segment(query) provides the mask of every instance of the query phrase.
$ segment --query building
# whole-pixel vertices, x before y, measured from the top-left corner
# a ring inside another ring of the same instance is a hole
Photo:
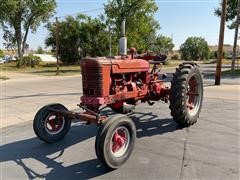
[[[223,48],[224,54],[225,52],[226,57],[232,57],[233,51],[233,46],[229,44],[224,44]],[[209,45],[209,50],[212,51],[218,51],[218,46],[216,45]],[[237,56],[240,56],[240,46],[237,46],[236,53]]]
[[[26,55],[33,54],[35,56],[36,56],[40,57],[43,62],[57,62],[57,61],[56,57],[50,54],[34,54],[35,51],[33,50],[26,50],[23,56],[28,56]],[[13,57],[17,57],[17,51],[13,49],[14,50],[9,50],[3,49],[3,54],[9,56]]]
[[[40,57],[43,62],[57,62],[57,60],[55,56],[48,54],[34,54],[32,55]]]

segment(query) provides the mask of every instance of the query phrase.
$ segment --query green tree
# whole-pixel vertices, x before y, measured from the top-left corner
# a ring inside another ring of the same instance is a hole
[[[65,64],[72,64],[78,60],[79,58],[78,48],[79,46],[80,26],[79,22],[71,16],[67,16],[65,21],[63,21],[59,22],[59,30],[58,34],[59,38],[58,37],[59,41],[58,53],[60,57],[60,60]],[[56,23],[51,24],[49,23],[47,27],[48,31],[49,31],[49,35],[46,40],[45,43],[47,47],[52,47],[52,50],[55,55],[56,49]]]
[[[81,14],[76,17],[69,16],[63,21],[59,22],[59,52],[60,60],[65,64],[71,64],[75,63],[83,57],[88,56],[105,56],[109,54],[108,45],[108,34],[105,23],[99,18],[94,18]],[[49,35],[45,42],[47,47],[52,47],[52,51],[55,52],[56,48],[56,23],[48,24]]]
[[[199,37],[189,37],[180,47],[181,58],[184,60],[200,60],[209,59],[209,50],[207,41],[203,38]]]
[[[171,38],[166,36],[160,35],[156,38],[156,48],[162,53],[169,54],[167,53],[172,52],[172,51],[174,47],[174,45]]]
[[[234,71],[235,67],[236,54],[237,44],[238,34],[240,22],[240,1],[238,0],[228,0],[227,2],[227,6],[226,21],[231,23],[228,26],[229,29],[234,29],[235,27],[235,33],[233,46],[233,50],[232,61],[231,70]],[[219,8],[215,10],[215,14],[218,16],[221,16],[222,12],[220,6]]]
[[[5,45],[10,47],[17,46],[18,54],[18,59],[22,59],[25,50],[27,38],[29,31],[35,32],[37,28],[42,22],[46,22],[54,13],[55,8],[56,4],[55,0],[1,0],[0,5],[1,12],[0,15],[0,20],[3,30],[4,35],[3,37],[6,42]]]
[[[237,3],[238,5],[238,0],[228,0],[227,2],[227,6],[226,21],[231,23],[231,24],[227,26],[231,29],[233,29],[235,27],[235,23],[234,20],[236,19],[238,6]],[[215,10],[215,15],[219,16],[220,17],[222,13],[221,10],[221,6],[216,9]]]
[[[80,47],[82,51],[82,55],[85,56],[94,56],[92,57],[101,56],[107,56],[109,53],[109,40],[108,35],[109,37],[109,33],[107,30],[106,24],[104,21],[103,17],[99,18],[94,18],[94,19],[88,16],[84,17],[86,18],[82,20],[81,15],[76,18],[81,21],[80,26]]]
[[[113,27],[116,37],[115,39],[118,39],[120,35],[121,23],[126,18],[126,33],[128,40],[128,47],[135,47],[140,51],[146,49],[148,45],[154,41],[156,37],[156,31],[160,28],[159,23],[155,20],[153,16],[155,12],[156,12],[158,8],[154,0],[109,0],[107,4],[104,4],[105,8],[105,13],[107,17],[107,23]],[[118,41],[114,42],[117,43]]]
[[[4,52],[0,49],[0,57],[3,57],[4,56]]]
[[[44,54],[44,51],[42,47],[40,45],[37,49],[36,53],[39,54]]]

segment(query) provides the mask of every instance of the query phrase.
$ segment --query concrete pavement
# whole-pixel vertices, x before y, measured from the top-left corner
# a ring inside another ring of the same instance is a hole
[[[42,77],[35,79],[30,78],[25,80],[21,79],[17,79],[1,82],[1,94],[0,98],[1,106],[1,118],[0,116],[1,123],[1,127],[11,126],[12,125],[32,120],[34,116],[38,109],[47,104],[57,102],[62,103],[70,109],[74,109],[76,108],[80,98],[82,90],[81,85],[81,76],[75,76],[71,77],[49,77],[51,78]]]
[[[240,101],[240,85],[233,85],[223,84],[225,85],[217,86],[212,85],[210,86],[206,86],[205,89],[204,98],[213,98],[220,99],[233,100]]]

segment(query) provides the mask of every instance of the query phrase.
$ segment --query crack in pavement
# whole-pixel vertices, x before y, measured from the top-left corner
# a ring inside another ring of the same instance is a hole
[[[186,157],[187,153],[186,155],[187,151],[186,153],[187,149],[187,145],[188,137],[188,128],[186,128],[186,135],[184,132],[184,136],[185,140],[184,138],[184,144],[183,151],[182,160],[180,174],[179,179],[183,179],[184,175],[184,167],[187,166]]]

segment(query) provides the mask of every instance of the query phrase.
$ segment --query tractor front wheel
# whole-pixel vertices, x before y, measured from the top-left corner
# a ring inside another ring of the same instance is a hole
[[[170,107],[171,113],[171,114],[176,122],[182,126],[186,127],[191,125],[195,123],[196,122],[198,117],[201,110],[203,97],[203,83],[202,76],[197,64],[193,63],[183,63],[177,68],[175,73],[173,74],[173,78],[171,83],[170,104],[169,109]]]
[[[134,122],[128,117],[124,115],[123,115],[118,114],[111,117],[104,122],[100,127],[97,136],[96,135],[95,148],[96,154],[98,158],[103,164],[112,169],[116,169],[126,162],[127,160],[130,156],[133,150],[136,137],[136,130]]]
[[[43,141],[49,143],[53,143],[58,141],[64,137],[68,132],[71,126],[71,120],[66,117],[64,117],[61,113],[57,113],[50,110],[50,109],[54,109],[58,110],[67,111],[67,108],[60,104],[51,104],[43,107],[36,113],[33,124],[33,128],[36,135]]]

